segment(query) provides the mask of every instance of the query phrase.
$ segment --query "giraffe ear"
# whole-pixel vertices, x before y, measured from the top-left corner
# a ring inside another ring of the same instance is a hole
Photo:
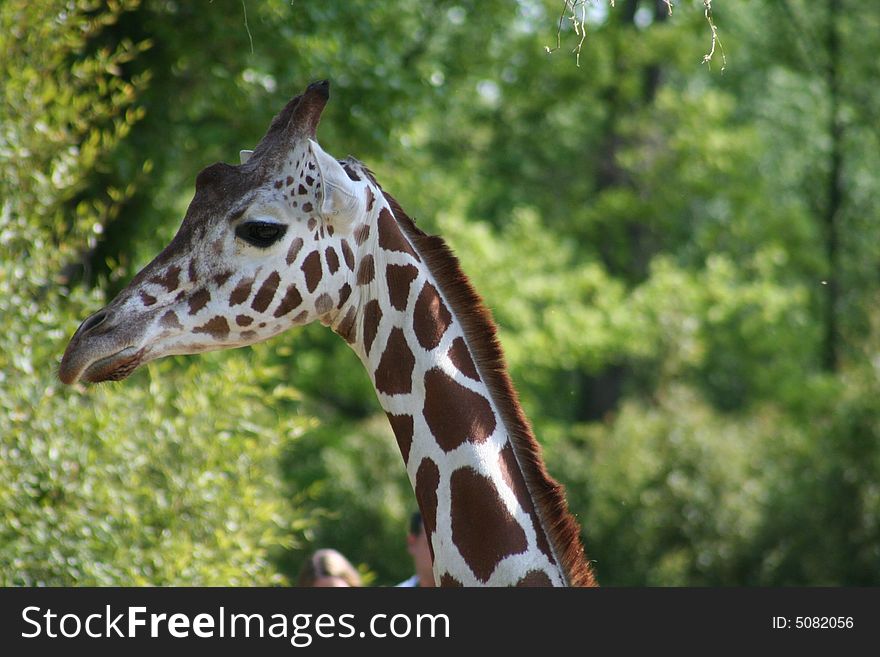
[[[316,160],[321,177],[322,191],[319,210],[322,216],[331,221],[339,223],[355,223],[365,211],[365,198],[361,191],[349,177],[337,160],[328,154],[313,140],[309,140],[311,151]]]
[[[250,159],[253,154],[254,150],[240,150],[240,162],[242,165],[246,163]]]

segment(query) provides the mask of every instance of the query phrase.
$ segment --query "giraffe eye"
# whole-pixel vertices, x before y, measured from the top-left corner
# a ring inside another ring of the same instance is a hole
[[[282,238],[286,232],[287,226],[281,224],[258,221],[248,221],[238,226],[235,231],[237,237],[254,246],[263,249],[267,248]]]

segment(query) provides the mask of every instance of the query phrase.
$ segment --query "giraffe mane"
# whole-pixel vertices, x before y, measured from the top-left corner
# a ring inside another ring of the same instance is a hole
[[[428,266],[459,321],[504,425],[508,431],[515,454],[547,535],[570,586],[597,586],[591,565],[586,560],[580,538],[580,527],[568,508],[563,487],[548,474],[542,455],[542,451],[522,408],[511,380],[492,316],[462,270],[457,257],[441,237],[425,234],[403,210],[397,200],[383,190],[383,194],[399,226]],[[361,165],[372,181],[381,189],[371,172]]]

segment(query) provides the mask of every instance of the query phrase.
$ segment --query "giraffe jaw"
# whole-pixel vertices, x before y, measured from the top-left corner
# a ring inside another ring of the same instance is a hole
[[[107,381],[119,381],[128,377],[142,362],[144,350],[139,350],[134,347],[128,347],[108,357],[103,358],[89,365],[81,376],[82,380],[91,383],[95,383]]]
[[[65,371],[63,367],[59,374],[63,382],[68,384],[80,381],[86,383],[97,383],[109,381],[120,381],[128,377],[139,366],[144,363],[145,348],[128,347],[108,356],[104,357],[90,363],[78,372]]]

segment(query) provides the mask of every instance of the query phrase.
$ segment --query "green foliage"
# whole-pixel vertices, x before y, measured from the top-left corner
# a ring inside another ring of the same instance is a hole
[[[743,568],[743,562],[761,556],[754,553],[755,537],[766,519],[772,487],[786,468],[779,461],[802,445],[804,438],[773,408],[763,408],[740,420],[721,417],[690,388],[671,385],[652,407],[626,402],[612,424],[584,427],[554,454],[554,465],[573,483],[571,495],[577,506],[577,491],[589,490],[589,511],[583,519],[587,527],[603,528],[602,532],[588,531],[592,547],[591,555],[606,585],[689,585],[759,584],[755,570],[764,564],[749,564],[753,568]]]
[[[728,58],[725,72],[699,65],[710,40],[700,3],[682,3],[669,18],[660,2],[594,3],[578,67],[564,48],[552,54],[560,2],[517,2],[178,3],[8,0],[0,5],[0,575],[2,583],[289,583],[310,548],[338,547],[379,584],[393,584],[412,569],[403,545],[406,517],[415,505],[393,440],[360,364],[343,342],[318,325],[249,350],[156,363],[120,386],[68,390],[55,382],[55,365],[76,323],[107,300],[173,236],[199,169],[256,143],[275,111],[311,79],[330,78],[333,92],[318,135],[330,153],[358,155],[423,228],[445,235],[495,315],[514,378],[553,473],[565,483],[602,583],[676,585],[877,584],[880,453],[878,278],[878,140],[877,45],[880,10],[863,3],[715,3],[714,14]],[[824,359],[829,302],[837,312],[840,361],[831,369]],[[829,84],[831,25],[840,35],[837,92]],[[829,207],[838,230],[838,259],[829,257]],[[842,193],[836,209],[830,202],[833,175]],[[563,47],[576,37],[564,24]],[[835,115],[843,138],[831,139]]]
[[[0,319],[0,581],[3,585],[264,584],[285,581],[269,560],[271,551],[291,544],[310,520],[282,501],[277,455],[283,443],[301,434],[310,421],[295,414],[282,420],[270,409],[285,398],[282,387],[267,393],[257,385],[240,385],[248,375],[271,381],[277,373],[236,355],[219,364],[160,365],[122,385],[87,390],[63,388],[55,377],[58,359],[78,320],[105,300],[100,292],[65,287],[64,267],[94,245],[106,222],[113,220],[132,191],[107,185],[98,196],[83,195],[96,171],[103,169],[144,112],[133,106],[149,76],[122,77],[122,68],[147,47],[124,39],[112,49],[91,46],[139,3],[54,2],[55,14],[47,20],[45,3],[6,2],[0,5],[0,59],[3,63],[0,197]]]
[[[184,369],[162,364],[124,384],[85,390],[64,391],[48,372],[4,380],[0,400],[4,411],[0,432],[5,437],[0,445],[0,508],[4,509],[0,535],[0,580],[6,585],[123,585],[256,585],[282,582],[284,578],[269,564],[269,551],[289,544],[306,522],[306,517],[293,513],[281,496],[278,458],[281,445],[303,432],[307,423],[300,418],[280,419],[270,409],[280,398],[265,395],[257,386],[240,385],[253,368],[244,358],[227,360],[221,369],[197,362]],[[267,378],[274,374],[259,368],[255,373]]]

